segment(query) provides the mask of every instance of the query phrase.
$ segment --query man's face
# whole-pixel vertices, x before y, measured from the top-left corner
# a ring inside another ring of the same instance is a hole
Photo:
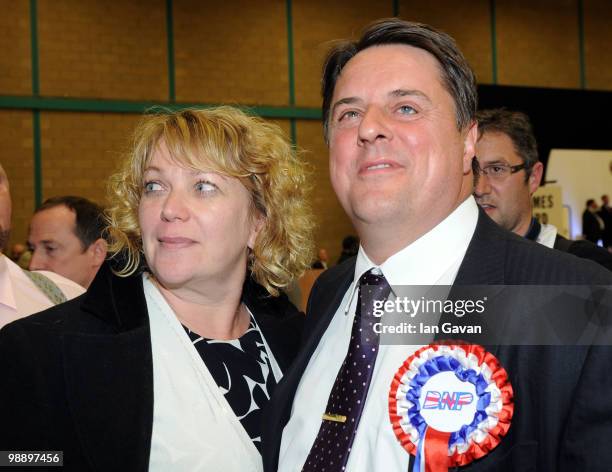
[[[76,213],[65,206],[61,205],[37,212],[31,220],[28,244],[32,251],[32,255],[29,270],[48,270],[63,276],[87,288],[98,269],[96,262],[93,245],[84,250],[81,242],[75,233],[76,223]]]
[[[363,238],[367,238],[368,231],[395,230],[404,234],[404,242],[410,243],[442,221],[467,196],[461,191],[463,175],[470,171],[476,135],[474,126],[463,132],[457,130],[454,100],[441,83],[439,64],[433,56],[420,49],[404,45],[384,45],[372,47],[360,52],[348,62],[340,74],[333,94],[330,121],[330,173],[332,184],[341,203]]]
[[[323,262],[328,262],[329,257],[328,256],[326,249],[322,248],[321,247],[318,251],[318,259]]]
[[[602,201],[604,206],[608,206],[609,204],[609,197],[606,195],[605,194],[602,198]]]
[[[500,180],[493,179],[483,174],[477,177],[474,194],[477,202],[494,221],[501,226],[522,236],[528,231],[532,216],[531,209],[531,196],[539,186],[542,173],[542,163],[537,163],[532,169],[530,177],[526,180],[525,170],[521,170]],[[504,133],[496,132],[486,132],[478,141],[476,145],[476,155],[481,168],[497,164],[513,166],[523,164],[523,160],[517,153],[509,136]]]
[[[9,184],[7,176],[2,166],[0,164],[0,252],[4,249],[8,241],[10,233],[11,219],[12,208]]]

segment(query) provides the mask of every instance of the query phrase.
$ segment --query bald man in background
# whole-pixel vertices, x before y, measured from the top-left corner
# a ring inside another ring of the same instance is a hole
[[[4,254],[0,254],[0,329],[6,324],[17,319],[30,315],[77,296],[83,293],[84,289],[77,284],[56,274],[49,272],[30,272],[22,269]],[[0,163],[0,249],[4,250],[9,239],[10,233],[12,207],[8,177]]]

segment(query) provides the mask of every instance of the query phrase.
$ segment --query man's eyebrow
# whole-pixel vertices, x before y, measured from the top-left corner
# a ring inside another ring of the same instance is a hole
[[[41,240],[36,244],[41,245],[56,244],[56,241],[52,239],[43,239],[45,240]],[[27,244],[28,246],[33,247],[36,245],[31,241],[29,240],[28,239]]]
[[[337,107],[348,104],[349,105],[354,104],[363,101],[357,97],[347,97],[345,98],[340,99],[333,104],[331,111],[331,115],[333,115]]]
[[[424,99],[428,101],[428,102],[432,102],[426,94],[419,90],[409,89],[397,89],[390,92],[389,96],[395,97],[416,96]]]
[[[396,89],[387,94],[391,97],[397,97],[414,96],[422,98],[429,102],[432,102],[426,94],[419,90],[409,89]],[[340,99],[334,103],[331,109],[331,116],[335,113],[336,108],[342,105],[349,105],[362,102],[361,98],[355,97],[347,97]]]
[[[501,164],[506,165],[510,165],[505,158],[496,158],[494,159],[489,161],[483,162],[479,162],[483,165],[499,165]]]

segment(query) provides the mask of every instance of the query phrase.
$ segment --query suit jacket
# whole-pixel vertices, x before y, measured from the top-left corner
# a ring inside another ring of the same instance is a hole
[[[585,239],[590,241],[596,244],[599,239],[601,239],[603,233],[596,216],[590,211],[587,209],[583,211],[582,219],[582,223],[583,227],[582,231]]]
[[[153,371],[150,328],[141,275],[121,278],[114,275],[108,265],[103,265],[86,294],[73,300],[35,315],[13,322],[0,331],[0,450],[64,450],[64,470],[85,471],[144,471],[148,469],[153,421]],[[285,371],[294,357],[300,338],[303,316],[284,298],[264,297],[265,289],[247,280],[243,292],[243,299],[253,314],[281,369]]]
[[[490,348],[507,371],[514,390],[515,408],[511,428],[498,447],[485,457],[460,470],[473,471],[503,471],[612,470],[612,451],[608,439],[612,433],[612,351],[606,347],[574,346],[563,347],[531,346],[498,346]],[[518,284],[612,284],[612,276],[594,263],[570,256],[517,236],[500,228],[480,210],[477,227],[455,279],[455,285]],[[355,258],[323,273],[316,282],[310,297],[306,319],[304,345],[292,367],[277,388],[271,402],[275,407],[264,421],[263,446],[264,471],[269,472],[277,471],[282,430],[290,418],[292,402],[302,374],[354,276]]]
[[[560,250],[576,256],[582,258],[591,260],[595,262],[609,270],[612,270],[612,253],[605,249],[596,245],[590,241],[586,240],[577,240],[575,241],[569,240],[558,234],[557,235],[554,244],[554,249]]]
[[[612,246],[612,208],[608,207],[602,206],[598,213],[602,219],[604,223],[604,227],[603,234],[602,238],[604,247]]]

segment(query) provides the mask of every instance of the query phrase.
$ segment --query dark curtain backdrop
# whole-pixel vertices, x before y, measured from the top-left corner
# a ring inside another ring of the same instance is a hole
[[[485,85],[480,85],[478,89],[479,93],[479,109],[503,107],[513,110],[518,110],[528,114],[532,122],[538,143],[540,159],[546,166],[550,151],[554,148],[599,150],[604,149],[612,149],[612,92],[579,90]]]

